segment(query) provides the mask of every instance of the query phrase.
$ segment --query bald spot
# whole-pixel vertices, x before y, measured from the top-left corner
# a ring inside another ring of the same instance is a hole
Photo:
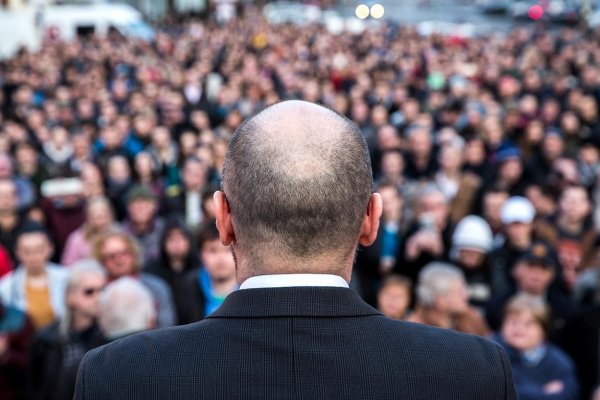
[[[312,103],[301,101],[293,100],[280,103],[268,108],[254,117],[251,123],[256,134],[253,139],[256,153],[269,154],[274,163],[280,168],[280,172],[291,179],[309,179],[331,173],[329,160],[349,129],[347,121],[335,113],[325,108]]]

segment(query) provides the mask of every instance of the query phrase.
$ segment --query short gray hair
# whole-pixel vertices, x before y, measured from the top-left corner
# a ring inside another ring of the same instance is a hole
[[[453,283],[458,280],[464,281],[464,275],[457,267],[451,264],[442,262],[431,262],[424,267],[419,274],[418,283],[416,292],[419,303],[428,306],[434,305],[437,298],[446,294],[451,288]]]
[[[156,311],[153,298],[150,292],[142,283],[130,277],[123,277],[114,281],[107,286],[101,295],[100,300],[100,325],[107,338],[117,338],[132,333],[151,329],[156,317]]]
[[[236,246],[246,249],[245,254],[250,257],[249,264],[264,265],[263,254],[308,259],[312,256],[332,254],[345,260],[355,248],[373,185],[369,153],[360,129],[347,118],[323,107],[302,101],[287,101],[271,106],[246,121],[237,129],[230,142],[223,168],[223,188],[230,206],[236,232]]]

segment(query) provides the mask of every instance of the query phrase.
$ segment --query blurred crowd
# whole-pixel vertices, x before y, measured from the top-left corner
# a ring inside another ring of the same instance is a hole
[[[591,399],[600,377],[600,240],[600,184],[600,33],[569,28],[554,32],[533,27],[477,38],[420,36],[414,28],[383,24],[360,33],[336,35],[319,26],[268,25],[256,10],[223,26],[195,19],[165,24],[151,44],[112,34],[63,43],[48,39],[38,53],[23,52],[0,63],[0,388],[2,399],[71,399],[78,364],[87,350],[137,331],[194,322],[211,313],[236,286],[234,257],[220,242],[213,220],[212,195],[220,184],[220,172],[230,136],[244,119],[269,104],[292,98],[320,102],[358,123],[369,147],[376,189],[384,198],[384,210],[377,242],[358,251],[351,286],[386,316],[489,337],[507,348],[520,399]]]

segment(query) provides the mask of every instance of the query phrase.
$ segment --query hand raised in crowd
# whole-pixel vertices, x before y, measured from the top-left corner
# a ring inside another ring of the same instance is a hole
[[[414,260],[420,256],[423,253],[427,252],[435,256],[439,256],[443,253],[444,249],[443,241],[439,232],[421,229],[421,230],[411,237],[407,243],[406,248],[406,256],[408,260]]]

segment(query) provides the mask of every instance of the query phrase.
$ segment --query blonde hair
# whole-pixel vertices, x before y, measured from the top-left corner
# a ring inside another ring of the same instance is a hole
[[[142,267],[143,263],[141,248],[137,240],[128,233],[120,229],[110,229],[109,231],[99,236],[93,245],[92,254],[93,258],[97,260],[102,264],[102,249],[107,241],[110,239],[116,238],[125,242],[128,249],[134,257],[135,263],[135,272],[139,272]]]
[[[542,328],[547,338],[550,330],[550,311],[548,306],[541,298],[522,293],[514,296],[507,302],[504,311],[504,320],[510,315],[521,314],[527,312],[531,313]]]
[[[105,206],[108,211],[110,215],[111,220],[113,224],[115,219],[114,212],[112,205],[108,199],[104,195],[99,195],[91,198],[86,201],[85,208],[85,212],[86,222],[84,225],[84,233],[86,240],[92,240],[94,235],[98,232],[93,232],[87,221],[90,211],[93,207],[97,205],[101,205]]]

